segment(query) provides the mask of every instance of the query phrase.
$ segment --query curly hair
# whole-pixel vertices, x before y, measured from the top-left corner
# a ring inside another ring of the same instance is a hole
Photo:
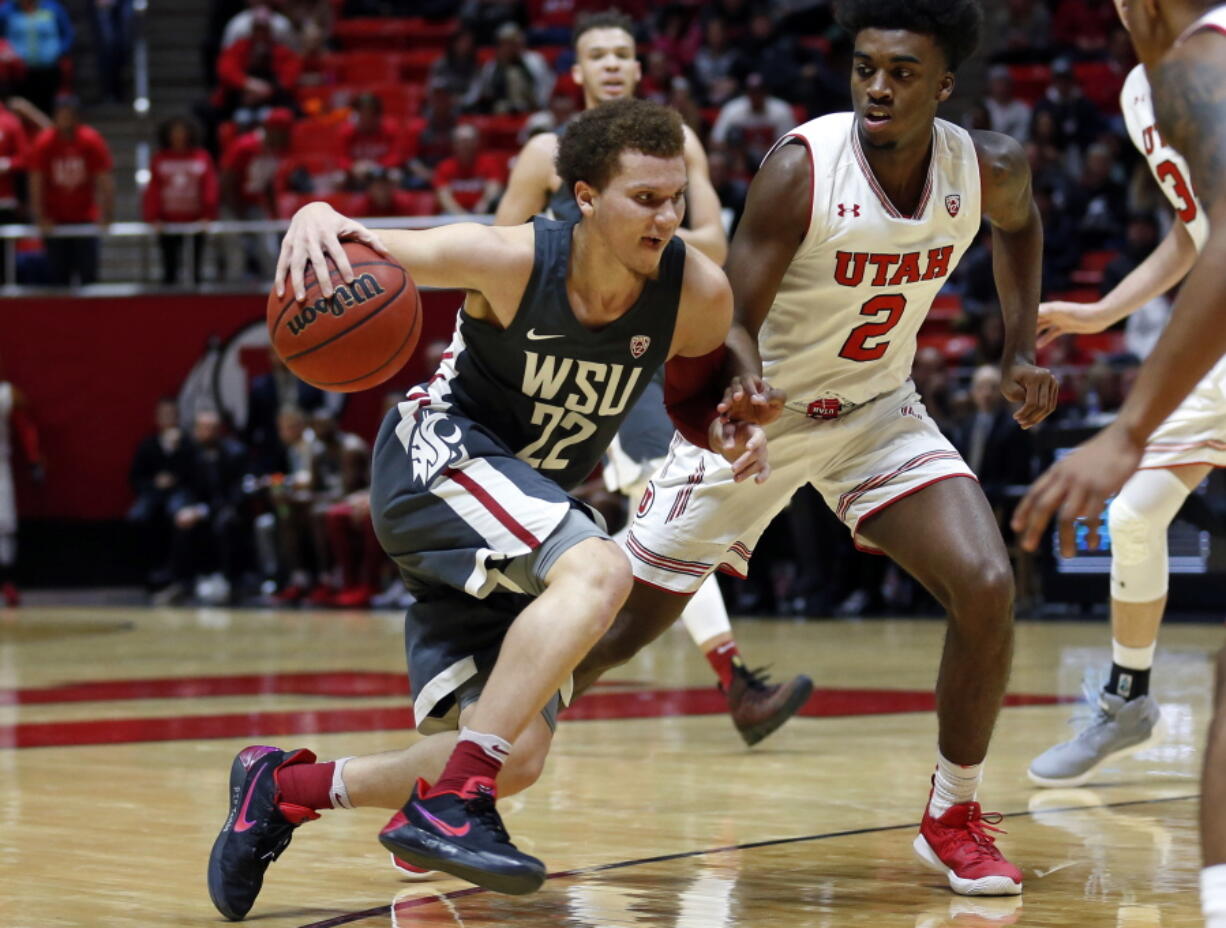
[[[576,182],[581,180],[598,190],[602,189],[616,173],[622,151],[637,151],[649,156],[671,158],[683,155],[684,137],[681,118],[674,109],[638,98],[618,98],[585,111],[568,123],[559,140],[555,166],[565,189],[573,191]]]
[[[603,11],[582,14],[576,19],[572,32],[572,48],[577,51],[579,39],[587,32],[596,29],[619,29],[627,33],[633,41],[636,36],[635,22],[631,17],[623,13],[618,8],[614,7]]]
[[[983,11],[979,0],[837,0],[836,21],[853,36],[867,28],[898,29],[931,36],[944,53],[949,70],[953,71],[974,52],[978,44],[983,20]]]

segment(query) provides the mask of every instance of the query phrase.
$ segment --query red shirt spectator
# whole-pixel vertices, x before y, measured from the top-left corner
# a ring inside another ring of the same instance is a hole
[[[506,181],[506,169],[501,159],[489,154],[478,154],[466,163],[459,157],[451,157],[439,164],[435,171],[434,185],[445,211],[453,213],[462,212],[486,212]],[[455,209],[446,201],[450,198],[459,209]],[[489,194],[492,185],[494,192]]]
[[[151,177],[144,195],[143,214],[146,222],[190,222],[216,219],[218,210],[219,184],[216,169],[209,153],[201,148],[191,148],[181,151],[170,149],[157,152],[153,157],[150,169]]]
[[[0,102],[0,211],[14,211],[18,204],[16,194],[15,179],[17,174],[25,170],[28,144],[24,128],[19,118]]]
[[[224,154],[221,163],[221,169],[226,180],[227,201],[241,211],[243,207],[264,206],[271,216],[271,195],[274,181],[289,152],[289,127],[294,119],[288,110],[274,109],[267,118],[263,127],[238,137]]]
[[[365,92],[355,101],[356,119],[343,125],[340,129],[340,148],[343,155],[345,169],[361,173],[376,165],[386,168],[394,167],[399,161],[399,130],[395,120],[382,116],[382,106],[377,96]]]
[[[297,84],[302,68],[301,58],[292,48],[273,39],[272,31],[266,20],[256,20],[250,38],[241,39],[223,50],[217,61],[217,72],[220,85],[214,100],[214,105],[258,105],[285,98]]]
[[[77,124],[66,131],[54,127],[43,130],[35,139],[29,158],[29,168],[41,176],[41,208],[39,218],[55,223],[79,223],[109,221],[109,217],[100,217],[99,206],[96,195],[96,182],[100,175],[109,175],[112,165],[111,153],[101,135],[93,127]]]

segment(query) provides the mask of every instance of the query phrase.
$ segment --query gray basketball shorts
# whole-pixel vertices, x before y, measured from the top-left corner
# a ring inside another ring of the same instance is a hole
[[[609,538],[596,513],[517,457],[488,430],[453,411],[415,408],[410,417],[391,409],[376,439],[372,469],[371,510],[376,534],[417,600],[408,610],[405,621],[405,647],[418,730],[427,733],[456,727],[459,710],[476,701],[500,651],[504,636],[517,615],[544,589],[544,578],[563,552],[587,538]],[[552,729],[565,693],[555,695],[543,712]]]

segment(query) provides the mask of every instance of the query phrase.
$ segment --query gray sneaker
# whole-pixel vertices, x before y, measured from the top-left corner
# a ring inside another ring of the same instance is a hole
[[[1109,762],[1140,751],[1160,742],[1165,734],[1160,708],[1152,696],[1146,695],[1129,702],[1120,697],[1098,689],[1090,683],[1082,687],[1087,702],[1094,710],[1088,720],[1076,717],[1073,721],[1086,720],[1087,724],[1070,740],[1049,749],[1032,761],[1028,771],[1029,779],[1037,785],[1045,787],[1075,787],[1086,783],[1101,766]]]

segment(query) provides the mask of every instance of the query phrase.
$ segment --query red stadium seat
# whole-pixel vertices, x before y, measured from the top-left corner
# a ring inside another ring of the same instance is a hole
[[[404,18],[390,17],[371,17],[367,18],[341,19],[333,25],[333,36],[344,50],[369,49],[399,50],[407,46],[419,21]]]
[[[417,48],[403,52],[398,56],[399,76],[401,80],[415,83],[423,86],[426,84],[430,68],[435,60],[439,57],[439,52],[432,48]]]
[[[447,45],[451,38],[459,29],[459,21],[455,19],[436,21],[419,18],[407,20],[414,25],[408,36],[408,42],[410,46],[429,48],[441,52],[446,49]]]
[[[337,121],[333,119],[319,119],[309,118],[296,121],[291,134],[291,146],[294,152],[300,154],[316,154],[334,157],[342,157]]]
[[[393,53],[376,50],[343,53],[338,56],[341,83],[362,85],[396,83],[400,78],[400,63],[397,56]]]
[[[1083,61],[1073,64],[1074,73],[1085,97],[1105,112],[1110,113],[1119,113],[1119,93],[1124,79],[1112,67],[1107,61]]]
[[[517,150],[519,146],[518,137],[527,118],[526,115],[513,114],[485,115],[464,116],[461,121],[474,125],[480,131],[484,146],[488,148],[505,148]]]
[[[1032,65],[1009,65],[1009,71],[1013,79],[1015,96],[1027,103],[1032,105],[1038,101],[1044,94],[1051,81],[1050,69],[1047,65],[1039,64]]]

